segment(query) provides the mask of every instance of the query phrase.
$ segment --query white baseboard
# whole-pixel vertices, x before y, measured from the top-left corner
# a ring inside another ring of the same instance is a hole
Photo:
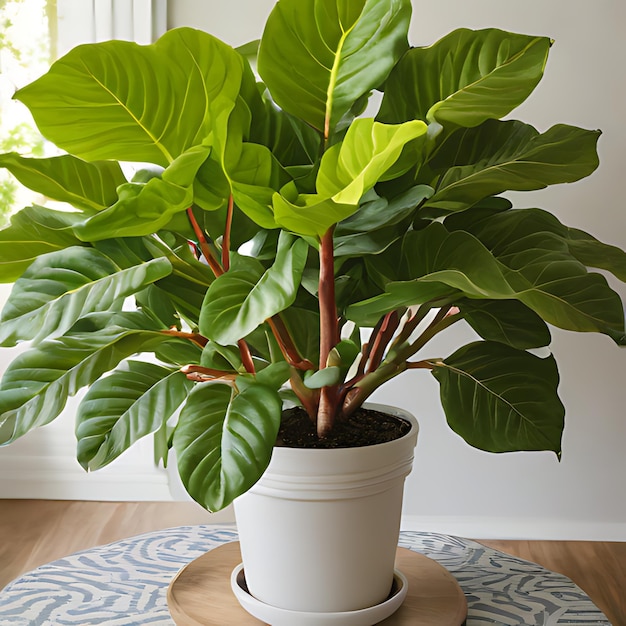
[[[402,516],[402,530],[409,530],[433,532],[478,539],[492,539],[537,540],[626,541],[626,523],[559,519],[555,518],[521,518],[464,516]]]
[[[131,464],[113,465],[97,472],[85,473],[74,459],[55,457],[20,457],[0,458],[0,498],[9,499],[95,500],[104,501],[172,501],[167,474],[162,470],[141,464]]]

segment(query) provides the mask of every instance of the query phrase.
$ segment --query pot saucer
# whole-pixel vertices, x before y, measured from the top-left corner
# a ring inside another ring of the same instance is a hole
[[[246,585],[243,564],[238,564],[231,574],[231,587],[238,601],[247,612],[263,622],[272,626],[372,626],[382,621],[391,615],[400,607],[408,592],[408,582],[405,576],[398,570],[394,570],[394,579],[391,592],[388,598],[383,602],[374,606],[359,610],[340,612],[327,612],[321,613],[283,609],[269,605],[260,601],[250,594]]]

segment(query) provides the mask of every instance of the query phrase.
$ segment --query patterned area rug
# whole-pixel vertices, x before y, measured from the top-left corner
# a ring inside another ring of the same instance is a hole
[[[81,552],[40,567],[10,583],[0,594],[0,626],[90,626],[94,625],[127,626],[175,626],[167,610],[166,589],[179,569],[205,552],[226,542],[237,540],[235,527],[203,525],[175,528],[146,534]],[[537,565],[502,553],[469,540],[434,533],[402,532],[399,545],[424,554],[445,566],[457,579],[467,598],[469,608],[467,626],[490,624],[548,626],[611,626],[605,616],[571,580]]]

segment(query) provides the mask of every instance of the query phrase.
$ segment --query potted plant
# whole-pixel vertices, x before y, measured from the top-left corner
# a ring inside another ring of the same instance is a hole
[[[329,0],[280,0],[269,17],[261,41],[236,50],[208,34],[188,28],[174,29],[149,47],[118,41],[79,46],[53,64],[47,73],[14,96],[28,107],[43,135],[64,153],[46,159],[3,154],[0,163],[31,189],[66,205],[62,208],[28,206],[0,233],[3,282],[16,282],[0,319],[1,345],[32,344],[9,365],[0,384],[0,441],[5,444],[57,418],[68,397],[87,386],[77,417],[78,460],[89,471],[107,465],[140,438],[153,434],[157,459],[165,461],[171,447],[177,451],[178,470],[189,493],[203,506],[216,511],[250,490],[265,472],[277,440],[299,462],[291,446],[351,446],[351,441],[333,442],[356,433],[356,445],[370,443],[363,403],[385,382],[409,369],[426,370],[440,382],[442,404],[450,427],[473,446],[489,451],[548,450],[560,455],[564,410],[557,393],[559,379],[555,359],[532,351],[550,345],[550,325],[573,331],[604,333],[621,346],[625,341],[623,304],[596,267],[625,279],[626,254],[538,208],[516,208],[500,194],[579,180],[596,170],[598,131],[559,124],[542,133],[526,123],[503,118],[530,95],[542,77],[552,40],[496,30],[457,30],[427,48],[408,46],[411,0],[360,0],[339,6]],[[453,324],[472,326],[478,339],[447,356],[423,352],[427,342]],[[417,426],[410,422],[399,436],[409,463]],[[318,552],[342,542],[317,534],[305,540]],[[393,547],[397,540],[399,514],[382,512],[391,521]],[[297,430],[278,434],[286,404],[293,407],[282,421]],[[360,469],[353,459],[340,471]],[[377,411],[372,421],[390,425]]]

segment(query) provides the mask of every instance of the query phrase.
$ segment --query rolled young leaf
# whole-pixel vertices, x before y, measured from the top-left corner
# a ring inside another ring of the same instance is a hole
[[[441,399],[448,423],[453,430],[474,447],[491,452],[502,452],[524,450],[551,450],[560,456],[562,434],[564,423],[564,408],[557,394],[559,378],[554,357],[541,358],[496,342],[477,342],[465,346],[443,361],[433,362],[433,374],[441,385]]]
[[[369,191],[398,160],[405,145],[425,138],[427,127],[423,122],[413,121],[398,125],[381,124],[370,118],[363,118],[354,121],[343,140],[326,151],[321,160],[316,182],[317,194],[298,194],[293,184],[287,186],[273,197],[275,220],[283,227],[299,234],[321,237],[332,225],[345,219],[355,213],[364,194]]]

